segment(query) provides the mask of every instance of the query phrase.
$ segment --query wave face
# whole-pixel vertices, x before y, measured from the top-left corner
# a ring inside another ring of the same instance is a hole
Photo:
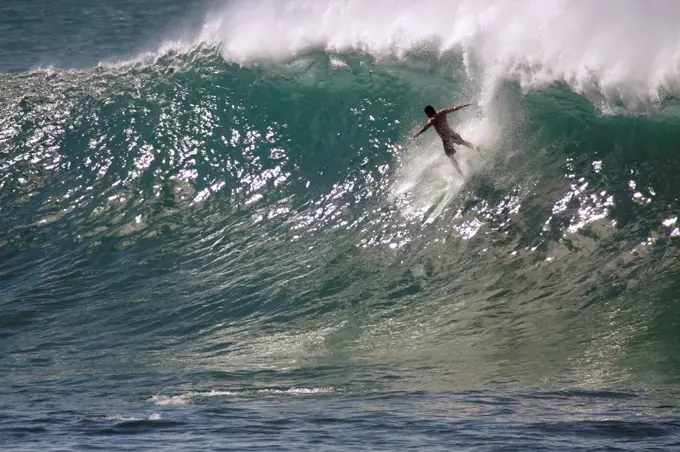
[[[544,388],[665,392],[677,381],[678,251],[680,104],[677,99],[677,2],[661,2],[640,20],[641,2],[621,2],[615,10],[603,2],[418,2],[375,2],[234,1],[209,10],[199,32],[132,60],[109,54],[94,68],[15,69],[0,74],[0,335],[4,351],[0,375],[19,391],[56,391],[49,382],[99,381],[112,392],[123,381],[135,381],[134,398],[161,407],[199,403],[217,397],[324,396],[365,391],[441,391]],[[423,122],[422,106],[467,103],[476,104],[451,116],[453,127],[482,151],[458,151],[462,175],[448,161],[432,131],[415,140],[408,138]],[[159,421],[159,414],[89,416],[83,421],[124,420],[112,433]],[[660,437],[676,427],[660,426]]]

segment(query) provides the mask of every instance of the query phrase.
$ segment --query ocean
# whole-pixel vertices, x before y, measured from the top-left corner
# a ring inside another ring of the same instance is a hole
[[[0,7],[0,449],[10,451],[220,451],[404,451],[659,451],[680,450],[680,97],[680,3],[675,1],[445,0],[234,0],[230,1],[120,0],[106,2],[5,0]],[[459,173],[448,160],[433,129],[414,140],[411,136],[425,123],[424,106],[440,108],[467,103],[472,105],[448,116],[452,127],[480,149],[458,148]]]

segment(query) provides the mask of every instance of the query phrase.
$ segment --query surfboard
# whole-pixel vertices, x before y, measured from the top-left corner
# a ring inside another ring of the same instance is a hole
[[[434,203],[432,207],[426,212],[425,217],[423,224],[427,224],[431,223],[438,217],[439,217],[449,203],[455,195],[455,191],[454,187],[449,186],[445,192],[443,193],[438,202]]]

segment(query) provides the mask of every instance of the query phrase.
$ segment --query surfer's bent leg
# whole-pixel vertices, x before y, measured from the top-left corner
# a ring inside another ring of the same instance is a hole
[[[455,144],[459,144],[467,147],[470,149],[475,149],[474,145],[471,143],[466,141],[458,134],[454,132],[453,136],[452,138]]]

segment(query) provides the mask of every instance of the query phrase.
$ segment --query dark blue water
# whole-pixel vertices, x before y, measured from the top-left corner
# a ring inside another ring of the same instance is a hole
[[[633,1],[608,9],[603,2],[564,12],[561,2],[517,3],[511,16],[502,2],[457,2],[449,34],[450,5],[431,0],[418,9],[405,2],[368,6],[353,2],[196,2],[123,0],[97,5],[72,0],[61,2],[5,2],[0,8],[0,442],[3,450],[667,450],[679,449],[678,390],[680,372],[678,246],[680,112],[672,63],[674,3],[664,3],[646,16]],[[474,105],[449,117],[453,127],[482,150],[458,149],[459,174],[447,159],[434,132],[408,139],[424,123],[423,106],[470,102]],[[638,17],[640,34],[619,47],[619,25]],[[526,20],[548,25],[555,41],[538,41]],[[579,26],[581,40],[565,40],[561,32]],[[649,57],[648,43],[656,43],[658,58]],[[501,66],[509,54],[519,66]],[[612,21],[588,22],[593,14]]]

